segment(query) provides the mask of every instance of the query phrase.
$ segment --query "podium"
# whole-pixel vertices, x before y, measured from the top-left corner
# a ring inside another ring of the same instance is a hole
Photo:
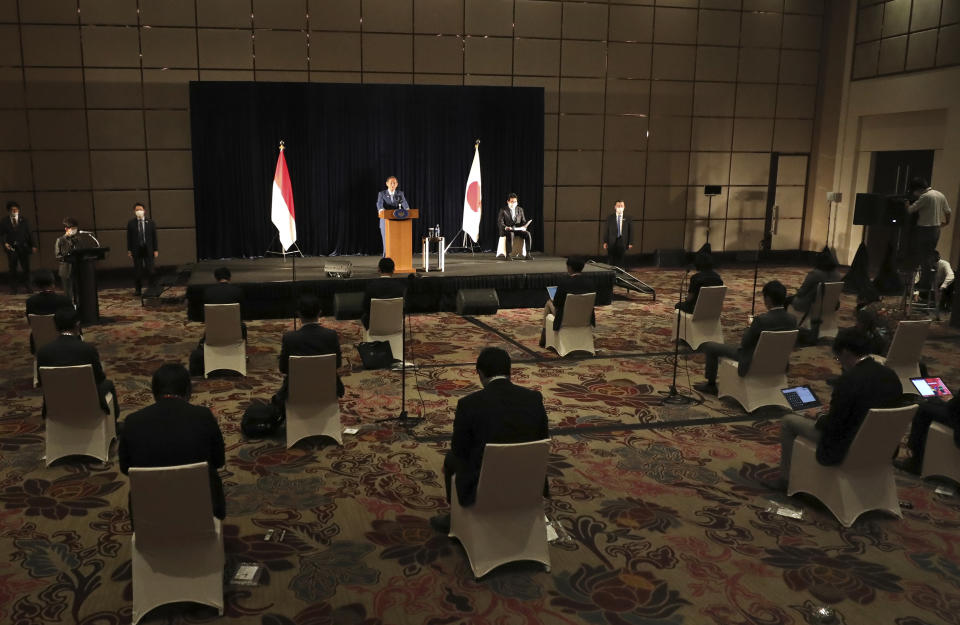
[[[93,247],[91,248],[77,248],[64,256],[64,260],[73,265],[72,275],[77,301],[77,308],[80,315],[81,324],[94,324],[99,322],[99,312],[98,293],[96,275],[96,262],[105,258],[106,254],[111,249],[107,247]]]
[[[378,216],[385,220],[385,255],[395,261],[395,273],[413,273],[415,270],[412,264],[412,221],[420,216],[418,209],[411,209],[407,211],[408,215],[403,218],[396,218],[392,209],[381,209]]]

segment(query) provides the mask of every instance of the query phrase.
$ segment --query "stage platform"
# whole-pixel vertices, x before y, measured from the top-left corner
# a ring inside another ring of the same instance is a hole
[[[310,257],[294,259],[290,256],[252,259],[206,260],[194,264],[187,286],[188,318],[194,321],[202,321],[203,289],[214,282],[213,270],[224,265],[232,272],[232,283],[242,288],[245,294],[244,316],[247,320],[292,317],[295,313],[300,294],[309,293],[320,297],[325,315],[332,315],[334,294],[344,292],[363,292],[367,281],[378,278],[377,267],[380,257],[368,256]],[[447,254],[444,272],[434,271],[436,255],[430,256],[431,272],[419,271],[410,278],[399,276],[393,279],[409,280],[407,304],[410,312],[455,311],[456,295],[459,289],[495,288],[502,308],[543,307],[547,297],[546,287],[553,285],[566,273],[564,257],[538,256],[528,261],[497,260],[493,254]],[[597,305],[608,305],[612,300],[615,272],[588,264],[583,273],[596,285]],[[353,271],[349,278],[329,278],[322,268],[327,261],[349,261]],[[414,267],[423,267],[420,254],[414,256]]]

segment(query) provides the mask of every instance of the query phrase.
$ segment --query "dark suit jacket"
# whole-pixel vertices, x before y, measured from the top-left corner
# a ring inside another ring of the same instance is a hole
[[[515,211],[515,218],[511,218],[509,207],[505,206],[498,212],[497,220],[499,236],[506,236],[508,232],[506,229],[507,226],[521,226],[527,222],[522,206],[518,205]]]
[[[94,345],[84,342],[79,335],[61,335],[55,339],[39,349],[36,355],[38,367],[52,367],[81,365],[88,364],[92,365],[95,382],[99,385],[105,378],[98,351]]]
[[[304,324],[300,329],[283,334],[279,366],[280,373],[288,374],[289,356],[308,356],[315,355],[336,354],[336,364],[339,369],[342,363],[342,354],[338,336],[336,331],[322,326],[318,323]],[[345,390],[338,374],[337,379],[337,396],[343,396]],[[288,383],[285,378],[281,393],[284,400]]]
[[[65,295],[56,293],[52,291],[42,291],[29,297],[26,301],[26,315],[52,315],[58,310],[65,307],[73,308],[73,302]],[[35,350],[34,339],[31,332],[30,339],[30,348],[32,354]]]
[[[804,313],[808,312],[816,297],[818,285],[824,282],[829,282],[838,281],[839,277],[836,271],[825,271],[818,269],[812,269],[805,277],[801,286],[793,297],[790,305],[797,310]]]
[[[394,197],[391,201],[390,195],[388,190],[384,189],[379,192],[376,205],[378,211],[382,209],[391,210],[395,210],[401,206],[406,209],[410,208],[403,192],[399,188],[395,192]]]
[[[240,304],[241,312],[241,318],[243,318],[245,298],[243,289],[238,286],[229,283],[217,282],[215,284],[205,287],[203,291],[203,304],[227,304],[236,303]]]
[[[14,247],[19,248],[18,251],[30,253],[35,245],[31,230],[28,224],[21,214],[15,228],[9,215],[0,220],[0,243],[7,243]]]
[[[894,371],[870,358],[866,358],[841,375],[833,390],[828,413],[817,422],[817,427],[822,433],[817,449],[817,461],[823,465],[835,465],[842,462],[868,411],[872,408],[888,408],[898,406],[901,399],[902,389],[898,376]]]
[[[459,503],[467,507],[475,502],[477,486],[485,447],[487,443],[502,444],[527,442],[549,438],[547,417],[541,393],[515,385],[505,378],[489,382],[485,388],[460,399],[457,405],[449,454],[455,458],[453,464],[457,467],[455,481]]]
[[[361,318],[364,328],[369,328],[370,308],[370,303],[371,299],[392,299],[400,297],[404,297],[407,286],[407,280],[400,278],[391,278],[382,277],[368,281],[366,285],[363,302],[363,312]]]
[[[616,242],[617,238],[617,217],[614,213],[613,215],[608,216],[604,236],[603,242],[610,246]],[[621,242],[626,249],[632,242],[631,235],[632,219],[625,214],[623,218],[621,229]]]
[[[797,329],[797,319],[782,307],[773,309],[756,317],[743,335],[739,349],[738,360],[738,372],[741,377],[748,373],[754,351],[763,331],[787,331]]]
[[[696,272],[690,279],[688,286],[688,294],[686,300],[678,307],[683,311],[689,313],[693,312],[701,288],[706,287],[719,286],[723,286],[723,281],[719,274],[712,270]]]
[[[120,432],[118,453],[120,470],[126,475],[131,467],[158,467],[173,466],[207,461],[213,507],[213,515],[222,520],[225,516],[225,499],[223,485],[216,469],[225,465],[225,444],[220,428],[212,412],[207,407],[192,405],[183,399],[165,396],[152,405],[128,415]]]
[[[553,299],[554,304],[556,311],[553,327],[555,331],[559,330],[561,326],[565,301],[568,294],[583,294],[597,291],[595,285],[591,282],[582,274],[566,275],[558,281],[557,290]],[[591,313],[591,324],[595,324],[595,313]]]
[[[133,253],[138,253],[140,249],[138,220],[136,217],[128,221],[127,228],[127,250]],[[156,228],[152,219],[144,218],[144,232],[146,244],[146,250],[151,256],[158,248]]]

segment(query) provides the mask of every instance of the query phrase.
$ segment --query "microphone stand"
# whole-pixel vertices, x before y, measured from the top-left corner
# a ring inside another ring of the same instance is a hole
[[[681,319],[681,311],[678,306],[676,310],[677,321],[673,368],[673,376],[672,383],[666,396],[661,400],[661,404],[666,405],[684,405],[694,403],[695,400],[685,395],[680,394],[677,389],[676,382],[679,358],[679,348],[680,340],[679,335]],[[690,270],[688,268],[681,280],[678,296],[678,304],[682,303],[683,299],[683,287]]]
[[[761,239],[760,247],[757,252],[755,262],[755,266],[753,282],[753,287],[751,309],[750,315],[752,319],[755,315],[756,291],[758,280],[758,275],[760,259],[760,252],[763,247],[764,243]]]
[[[401,408],[400,412],[396,417],[392,417],[380,420],[380,422],[397,421],[401,427],[409,428],[417,425],[422,421],[422,417],[409,417],[406,408],[406,371],[407,367],[406,356],[406,339],[407,317],[406,296],[405,294],[402,318],[402,339],[401,360],[400,364],[401,370]],[[410,274],[408,280],[412,282],[416,274]]]

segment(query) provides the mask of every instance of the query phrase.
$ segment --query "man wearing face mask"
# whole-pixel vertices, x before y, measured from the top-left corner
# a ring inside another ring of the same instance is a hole
[[[532,259],[530,254],[532,241],[532,237],[526,229],[528,223],[523,210],[518,204],[518,197],[516,193],[510,193],[507,197],[507,206],[501,209],[498,214],[498,229],[500,237],[506,237],[506,247],[505,251],[507,259],[517,259],[528,260]],[[519,237],[522,241],[516,241],[514,237]],[[523,241],[526,245],[524,250]]]
[[[379,192],[376,205],[378,213],[384,209],[392,211],[402,207],[402,208],[409,211],[410,207],[402,191],[398,189],[398,179],[394,176],[389,176],[386,181],[386,189]],[[386,257],[385,240],[385,220],[380,218],[380,230],[382,242],[382,256]]]
[[[624,201],[615,201],[615,213],[607,218],[607,226],[604,232],[603,248],[608,252],[608,264],[623,268],[623,260],[627,251],[633,248],[631,236],[632,219],[624,215],[625,205]]]
[[[159,256],[155,223],[146,217],[144,205],[138,201],[134,206],[135,217],[127,223],[127,240],[128,256],[133,260],[135,273],[135,292],[137,296],[141,295],[142,289],[143,274],[146,273],[149,287],[153,280],[154,270],[154,259]]]
[[[32,292],[29,286],[28,279],[30,272],[30,265],[29,260],[30,254],[37,251],[29,226],[20,215],[20,207],[15,201],[9,201],[6,206],[9,218],[0,221],[0,238],[3,242],[4,248],[7,255],[9,268],[9,283],[12,293],[17,294],[18,285],[22,285],[27,292]]]
[[[66,260],[66,256],[74,250],[78,244],[78,221],[74,218],[68,217],[63,220],[65,234],[56,239],[55,246],[55,255],[59,262],[58,274],[60,276],[65,295],[76,305],[76,301],[73,276],[73,264]]]

